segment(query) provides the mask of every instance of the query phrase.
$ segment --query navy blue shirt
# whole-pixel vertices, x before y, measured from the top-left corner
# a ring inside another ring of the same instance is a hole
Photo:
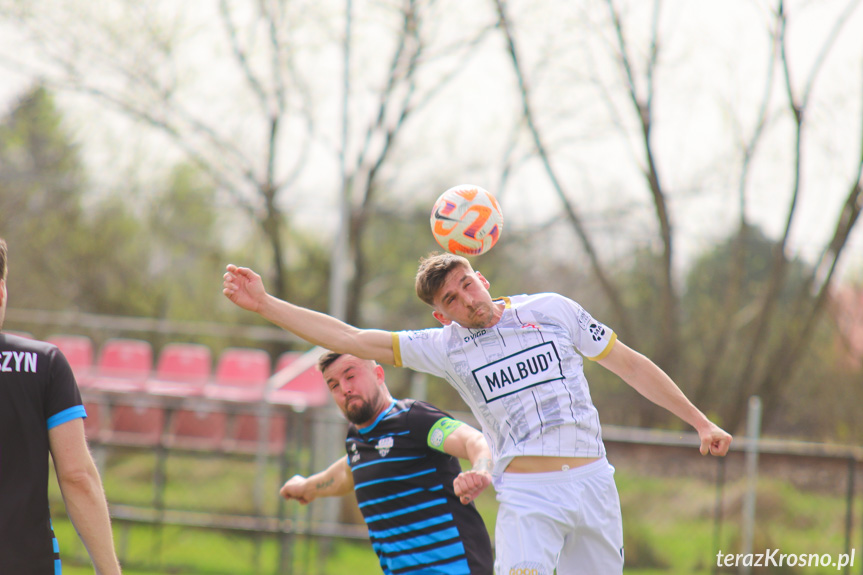
[[[430,433],[442,419],[449,419],[449,415],[426,403],[409,399],[396,401],[369,426],[361,429],[350,425],[346,443],[348,461],[352,471],[358,503],[367,524],[372,545],[379,558],[384,573],[388,575],[445,574],[449,575],[488,574],[493,573],[493,557],[490,540],[483,521],[473,503],[463,506],[453,492],[453,481],[461,471],[458,459],[441,451],[443,441],[440,434]]]
[[[0,574],[31,575],[52,575],[60,573],[59,551],[52,529],[48,503],[49,457],[48,430],[73,419],[86,416],[74,375],[66,359],[55,345],[0,333]]]

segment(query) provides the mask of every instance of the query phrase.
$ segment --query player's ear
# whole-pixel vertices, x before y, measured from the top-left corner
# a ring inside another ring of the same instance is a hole
[[[479,279],[481,283],[485,288],[487,291],[490,287],[490,283],[479,271],[475,271],[476,275]]]
[[[433,311],[432,314],[439,322],[445,326],[450,325],[453,321],[449,319],[444,316],[444,315],[437,311]]]

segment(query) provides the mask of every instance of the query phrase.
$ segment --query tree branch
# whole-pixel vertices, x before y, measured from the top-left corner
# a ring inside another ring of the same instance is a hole
[[[787,37],[788,19],[784,0],[779,0],[777,10],[780,61],[783,69],[786,93],[795,123],[795,132],[792,191],[783,234],[774,251],[773,263],[767,287],[761,299],[761,309],[755,324],[753,337],[743,369],[737,379],[741,383],[732,405],[743,405],[748,395],[761,393],[773,387],[774,375],[771,371],[778,362],[794,363],[797,359],[786,356],[787,349],[805,345],[810,334],[800,334],[799,330],[787,330],[781,346],[768,355],[762,352],[767,343],[767,335],[777,308],[778,295],[785,280],[788,264],[788,260],[785,253],[801,191],[801,173],[803,161],[802,151],[809,99],[814,88],[814,81],[826,61],[830,48],[835,45],[835,38],[831,36],[826,39],[808,76],[809,80],[800,99],[796,96],[788,54],[788,41]],[[732,408],[729,428],[734,429],[740,425],[743,417],[741,410]],[[824,305],[816,300],[809,314],[807,324],[816,319]],[[857,4],[859,0],[853,0],[836,22],[834,32],[840,30],[849,9]],[[760,376],[756,374],[759,364],[767,356],[766,363]],[[766,404],[765,412],[772,408]],[[798,305],[805,305],[800,298]],[[768,403],[774,399],[766,398]],[[808,297],[801,293],[801,298]]]
[[[700,383],[693,397],[694,404],[700,405],[706,397],[710,395],[719,372],[718,366],[724,362],[724,358],[735,335],[735,317],[741,305],[741,295],[745,277],[745,270],[747,237],[750,231],[746,211],[746,199],[752,162],[761,142],[767,122],[769,106],[772,96],[777,54],[779,49],[779,38],[778,29],[769,33],[772,40],[768,54],[767,73],[762,97],[752,134],[742,145],[743,150],[741,166],[738,182],[739,214],[738,230],[732,248],[732,256],[729,264],[728,289],[725,296],[724,308],[726,312],[720,318],[711,352],[707,354],[707,358],[701,371]],[[778,17],[773,24],[778,27],[780,25]],[[742,386],[746,382],[738,381],[735,385]]]
[[[510,28],[510,23],[502,0],[494,0],[499,19],[499,27],[504,34],[508,51],[518,83],[522,104],[522,113],[537,152],[556,192],[562,202],[568,218],[582,244],[591,264],[592,269],[610,302],[619,325],[618,331],[622,333],[633,333],[632,325],[618,289],[613,283],[599,259],[598,253],[580,217],[565,193],[561,183],[552,165],[532,112],[529,92],[518,56],[514,37]]]

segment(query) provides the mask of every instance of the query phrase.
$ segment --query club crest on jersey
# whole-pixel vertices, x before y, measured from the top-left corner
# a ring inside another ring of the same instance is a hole
[[[473,376],[487,403],[547,382],[564,379],[559,355],[553,342],[548,341],[526,349],[520,352],[498,360],[473,371]]]
[[[352,452],[351,459],[351,463],[355,463],[360,460],[360,455],[358,451],[355,443],[351,443],[350,446],[350,451]]]
[[[433,430],[429,443],[433,447],[438,448],[443,444],[444,440],[444,434],[442,430],[438,428]]]
[[[394,440],[391,436],[389,437],[384,437],[379,440],[376,447],[381,457],[385,457],[387,455],[394,444]]]

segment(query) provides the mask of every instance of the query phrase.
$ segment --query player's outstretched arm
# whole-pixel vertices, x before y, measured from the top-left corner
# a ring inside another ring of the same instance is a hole
[[[280,495],[287,500],[295,500],[303,504],[307,504],[319,497],[341,496],[350,493],[354,487],[353,476],[345,456],[333,463],[330,467],[323,471],[306,478],[297,474],[286,482],[280,490]]]
[[[77,418],[49,429],[49,444],[60,490],[66,506],[66,510],[90,557],[97,575],[118,575],[122,572],[115,552],[112,531],[107,503],[98,471],[89,451],[84,434],[83,419]]]
[[[628,347],[618,340],[608,355],[598,363],[616,374],[642,395],[654,403],[666,409],[694,427],[698,433],[701,442],[700,450],[703,455],[709,454],[723,456],[727,453],[733,437],[713,423],[697,408],[689,401],[673,380],[651,360]]]
[[[248,268],[238,267],[232,264],[227,266],[223,279],[223,292],[226,297],[243,309],[257,313],[269,321],[311,343],[333,351],[392,365],[395,359],[391,332],[379,330],[360,329],[345,323],[334,317],[294,305],[268,294],[265,289],[260,275]]]
[[[485,489],[491,484],[491,453],[484,437],[479,431],[466,424],[462,424],[448,436],[443,445],[444,452],[459,458],[470,460],[473,469],[460,473],[454,481],[454,492],[459,497],[462,504],[466,505],[472,501]]]

